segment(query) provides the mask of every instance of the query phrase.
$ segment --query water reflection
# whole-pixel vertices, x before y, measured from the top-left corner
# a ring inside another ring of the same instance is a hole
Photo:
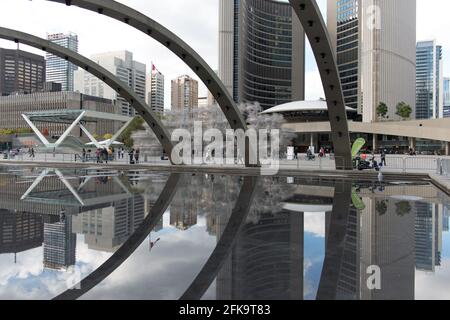
[[[438,279],[447,279],[450,274],[449,246],[448,196],[425,182],[383,182],[332,181],[327,179],[261,178],[218,175],[104,171],[93,168],[82,170],[19,170],[3,169],[0,173],[0,273],[0,298],[44,298],[73,299],[77,298],[200,299],[246,300],[251,299],[383,299],[448,298],[449,292],[432,290],[439,285]],[[373,274],[368,272],[373,265],[381,268],[380,289],[374,290],[367,285]],[[24,290],[12,293],[17,284]]]

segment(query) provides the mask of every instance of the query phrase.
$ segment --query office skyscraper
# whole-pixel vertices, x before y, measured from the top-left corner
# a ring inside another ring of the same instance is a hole
[[[172,111],[191,111],[198,106],[198,82],[187,75],[184,75],[172,80],[171,87],[171,107]]]
[[[300,22],[291,7],[289,3],[270,0],[219,0],[219,76],[237,103],[244,102],[259,102],[264,110],[265,109],[294,100],[304,100],[304,33]]]
[[[450,117],[450,78],[444,78],[443,83],[443,96],[444,94],[443,101],[443,117],[446,118]]]
[[[64,59],[58,57],[51,54],[46,54],[46,64],[47,62],[46,75],[47,81],[52,82],[60,83],[62,86],[62,91],[74,91],[74,73],[78,68],[74,65]],[[75,33],[71,33],[65,34],[59,33],[57,34],[49,34],[47,37],[48,40],[58,45],[71,50],[78,53],[78,37]]]
[[[134,90],[134,91],[142,101],[146,101],[146,65],[142,63],[133,60],[133,53],[126,51],[120,51],[116,52],[109,52],[92,55],[91,59],[109,71]],[[75,90],[88,95],[96,96],[112,100],[116,100],[122,115],[129,116],[137,115],[135,111],[126,100],[115,91],[98,78],[83,70],[78,70],[76,76],[77,80]]]
[[[43,244],[44,252],[44,267],[49,269],[62,270],[66,270],[75,264],[76,260],[76,234],[72,232],[72,219],[67,219],[63,221],[52,224],[48,223],[44,223],[44,240]]]
[[[385,103],[389,106],[388,119],[398,119],[396,112],[396,105],[400,102],[405,102],[411,106],[415,116],[415,86],[414,79],[416,63],[415,53],[416,37],[416,0],[346,0],[340,1],[328,0],[328,27],[332,44],[335,48],[337,61],[346,105],[355,109],[362,115],[364,122],[376,122],[378,117],[376,111],[380,101]]]
[[[155,65],[152,64],[152,69],[150,73],[147,78],[146,87],[147,85],[146,94],[146,101],[153,111],[162,115],[164,112],[164,99],[165,101],[164,95],[165,89],[164,91],[165,78],[163,74],[156,69]]]
[[[40,90],[42,89],[46,80],[45,70],[46,70],[44,57],[20,50],[12,50],[0,48],[0,96],[7,96],[14,92],[29,93]]]
[[[444,95],[442,47],[437,45],[435,40],[427,41],[418,42],[416,48],[416,57],[417,61],[416,72],[416,115],[418,119],[443,118],[443,113]]]

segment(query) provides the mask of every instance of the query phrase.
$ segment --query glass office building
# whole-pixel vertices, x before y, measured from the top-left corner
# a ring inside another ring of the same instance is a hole
[[[443,103],[444,98],[443,81],[442,47],[437,45],[435,40],[431,41],[417,42],[416,53],[416,58],[417,62],[416,69],[416,113],[418,119],[422,119],[443,118]]]
[[[29,93],[42,90],[46,79],[45,71],[46,69],[44,57],[20,50],[0,49],[0,96],[7,96],[13,93]]]
[[[74,72],[79,68],[71,63],[65,60],[51,54],[47,54],[46,58],[47,62],[47,68],[46,73],[47,81],[51,82],[60,83],[62,86],[62,91],[74,91]],[[78,35],[71,33],[65,34],[59,33],[57,34],[49,34],[47,37],[48,40],[58,45],[71,50],[78,53]]]
[[[328,0],[327,7],[327,26],[335,52],[345,101],[346,105],[357,110],[364,122],[375,122],[379,120],[376,110],[381,102],[387,104],[389,108],[386,118],[393,120],[399,120],[396,110],[396,105],[400,102],[404,102],[410,105],[413,110],[412,118],[415,116],[415,78],[416,15],[416,0]]]
[[[443,83],[444,100],[443,105],[443,117],[445,118],[449,118],[450,116],[450,78],[444,78]]]
[[[219,36],[219,75],[236,102],[259,102],[264,110],[294,100],[304,100],[304,33],[300,23],[289,3],[269,0],[220,0]]]

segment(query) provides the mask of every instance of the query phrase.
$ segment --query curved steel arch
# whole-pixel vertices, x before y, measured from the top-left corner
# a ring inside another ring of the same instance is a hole
[[[350,139],[346,112],[340,79],[334,53],[326,26],[316,0],[288,0],[303,26],[306,34],[309,39],[319,70],[327,102],[329,116],[336,159],[336,168],[340,170],[353,170],[350,146]]]
[[[145,102],[144,102],[124,83],[111,73],[102,67],[90,60],[75,52],[38,37],[29,34],[6,28],[0,27],[0,38],[13,41],[31,46],[53,54],[66,60],[86,70],[106,83],[131,104],[149,125],[162,145],[166,152],[170,155],[173,147],[171,140],[170,135],[161,122],[155,115]]]
[[[200,55],[179,37],[163,26],[145,15],[127,6],[112,0],[46,0],[53,2],[62,3],[69,6],[73,5],[85,9],[99,13],[127,24],[141,31],[165,46],[184,61],[195,73],[202,81],[213,95],[224,114],[232,129],[236,130],[238,129],[247,130],[247,125],[242,115],[227,89],[217,75]]]
[[[74,5],[84,9],[100,13],[127,24],[145,33],[167,47],[184,61],[201,79],[216,99],[232,128],[246,130],[246,124],[234,101],[222,82],[205,61],[187,44],[173,33],[155,21],[141,13],[127,6],[112,0],[46,0],[69,5]],[[350,148],[350,139],[343,95],[337,68],[326,27],[319,8],[315,0],[289,0],[301,22],[310,41],[319,69],[328,105],[329,115],[336,158],[336,168],[342,170],[349,170],[353,169]]]

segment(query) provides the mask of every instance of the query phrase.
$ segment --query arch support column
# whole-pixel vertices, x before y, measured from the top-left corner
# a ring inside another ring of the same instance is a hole
[[[330,38],[323,18],[319,8],[315,0],[289,0],[292,7],[302,24],[306,34],[310,42],[318,67],[327,102],[329,116],[329,120],[331,125],[333,143],[336,160],[336,168],[339,170],[353,170],[351,154],[350,139],[346,112],[342,89],[334,52],[332,48]]]

